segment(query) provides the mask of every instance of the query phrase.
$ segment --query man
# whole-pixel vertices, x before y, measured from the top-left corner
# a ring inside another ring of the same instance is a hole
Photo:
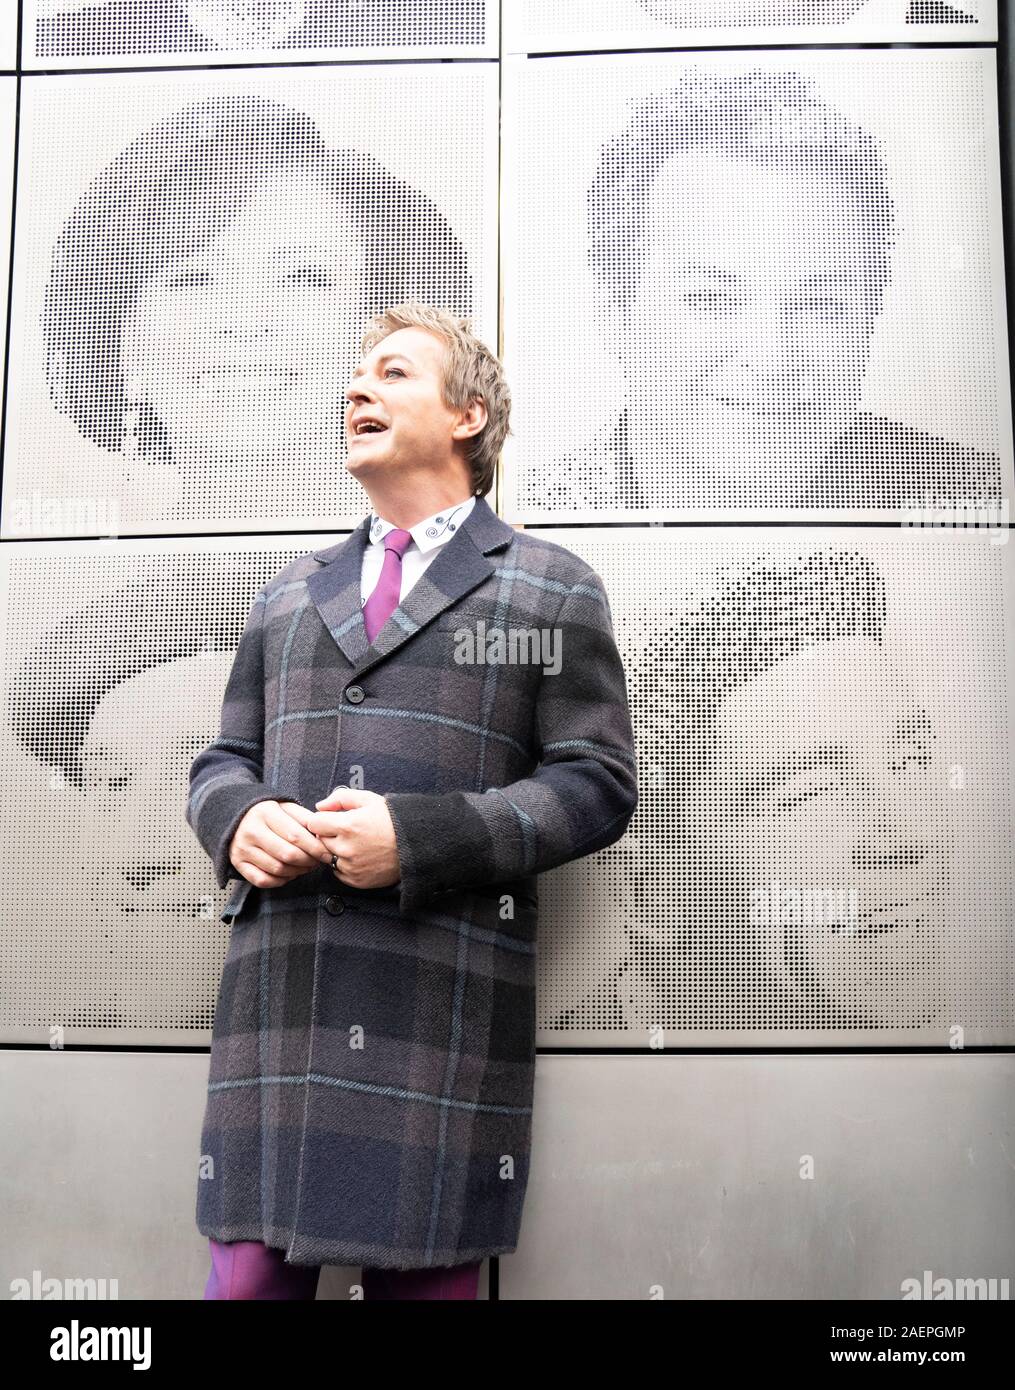
[[[878,140],[823,100],[798,72],[764,69],[729,75],[692,70],[675,86],[641,100],[626,127],[604,148],[589,198],[590,255],[601,298],[604,339],[616,343],[626,386],[624,407],[611,433],[565,463],[552,486],[534,469],[528,494],[571,509],[837,510],[980,506],[1001,500],[999,458],[861,408],[874,331],[892,271],[897,217]]]
[[[551,1027],[692,1030],[917,1028],[939,1023],[957,984],[947,965],[957,925],[949,888],[955,846],[947,809],[949,756],[936,737],[926,709],[883,642],[886,607],[885,581],[866,555],[830,548],[799,557],[766,557],[728,576],[714,596],[660,625],[640,664],[634,694],[647,719],[641,766],[661,803],[674,808],[672,840],[655,844],[634,884],[636,905],[628,959],[578,1005],[555,1018]],[[660,908],[657,884],[662,878],[673,890]]]
[[[220,887],[232,872],[242,880],[226,911],[233,924],[215,1022],[198,1199],[198,1228],[214,1242],[209,1296],[263,1297],[312,1297],[320,1264],[362,1264],[367,1297],[380,1296],[441,1297],[439,1280],[455,1281],[452,1296],[474,1297],[480,1261],[515,1249],[528,1171],[534,1069],[536,874],[617,841],[637,806],[636,763],[625,681],[603,582],[581,559],[554,543],[515,532],[484,501],[508,424],[510,398],[499,363],[461,318],[410,301],[378,316],[362,340],[363,358],[347,391],[348,468],[365,487],[375,510],[348,539],[292,561],[257,594],[224,695],[221,736],[193,763],[187,819],[213,861]]]

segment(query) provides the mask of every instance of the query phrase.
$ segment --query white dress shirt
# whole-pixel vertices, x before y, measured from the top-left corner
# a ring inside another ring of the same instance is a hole
[[[416,581],[437,555],[441,546],[453,537],[475,503],[475,494],[422,520],[407,529],[412,537],[412,542],[402,556],[402,574],[399,602],[403,600]],[[390,531],[398,528],[372,511],[370,523],[368,543],[364,551],[361,573],[361,603],[365,604],[380,578],[384,555],[383,537]]]

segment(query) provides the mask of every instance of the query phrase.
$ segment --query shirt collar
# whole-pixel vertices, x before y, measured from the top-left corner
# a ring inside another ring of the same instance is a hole
[[[419,550],[424,553],[444,543],[454,535],[472,509],[476,499],[474,495],[419,521],[407,529]],[[371,544],[380,544],[388,532],[398,528],[372,511],[368,535]]]

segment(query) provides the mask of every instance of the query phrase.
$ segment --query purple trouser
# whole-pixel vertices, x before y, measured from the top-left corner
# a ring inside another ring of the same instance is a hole
[[[221,1243],[209,1237],[212,1264],[204,1294],[204,1300],[217,1299],[314,1300],[321,1266],[300,1266],[286,1263],[283,1251],[256,1241]],[[405,1270],[362,1268],[364,1300],[452,1299],[476,1299],[481,1261],[457,1266]]]

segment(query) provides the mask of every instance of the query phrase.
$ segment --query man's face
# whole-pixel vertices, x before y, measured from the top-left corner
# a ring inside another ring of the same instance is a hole
[[[872,287],[863,266],[863,235],[856,204],[828,180],[805,171],[783,172],[696,151],[669,158],[654,180],[646,207],[644,260],[627,323],[618,329],[627,391],[629,439],[635,467],[661,506],[792,505],[817,471],[831,444],[845,431],[859,404],[873,312]]]
[[[442,339],[423,329],[411,326],[394,331],[379,342],[359,363],[346,393],[347,468],[363,483],[412,470],[424,472],[447,465],[453,457],[453,442],[466,436],[460,424],[460,413],[447,406],[442,395],[445,347]],[[365,420],[381,428],[364,427]]]
[[[726,889],[725,919],[745,923],[751,949],[789,989],[810,990],[815,1009],[862,1018],[872,1024],[917,1024],[935,1015],[943,985],[936,972],[946,920],[944,893],[947,881],[946,774],[925,714],[879,646],[866,638],[851,638],[819,644],[793,655],[730,694],[719,706],[711,763],[688,799],[685,830],[693,857],[707,880]],[[759,903],[768,910],[751,916]]]
[[[677,27],[717,27],[799,23],[803,20],[813,25],[843,22],[860,9],[868,0],[806,0],[806,5],[801,6],[798,0],[639,0],[647,13],[662,23]]]

